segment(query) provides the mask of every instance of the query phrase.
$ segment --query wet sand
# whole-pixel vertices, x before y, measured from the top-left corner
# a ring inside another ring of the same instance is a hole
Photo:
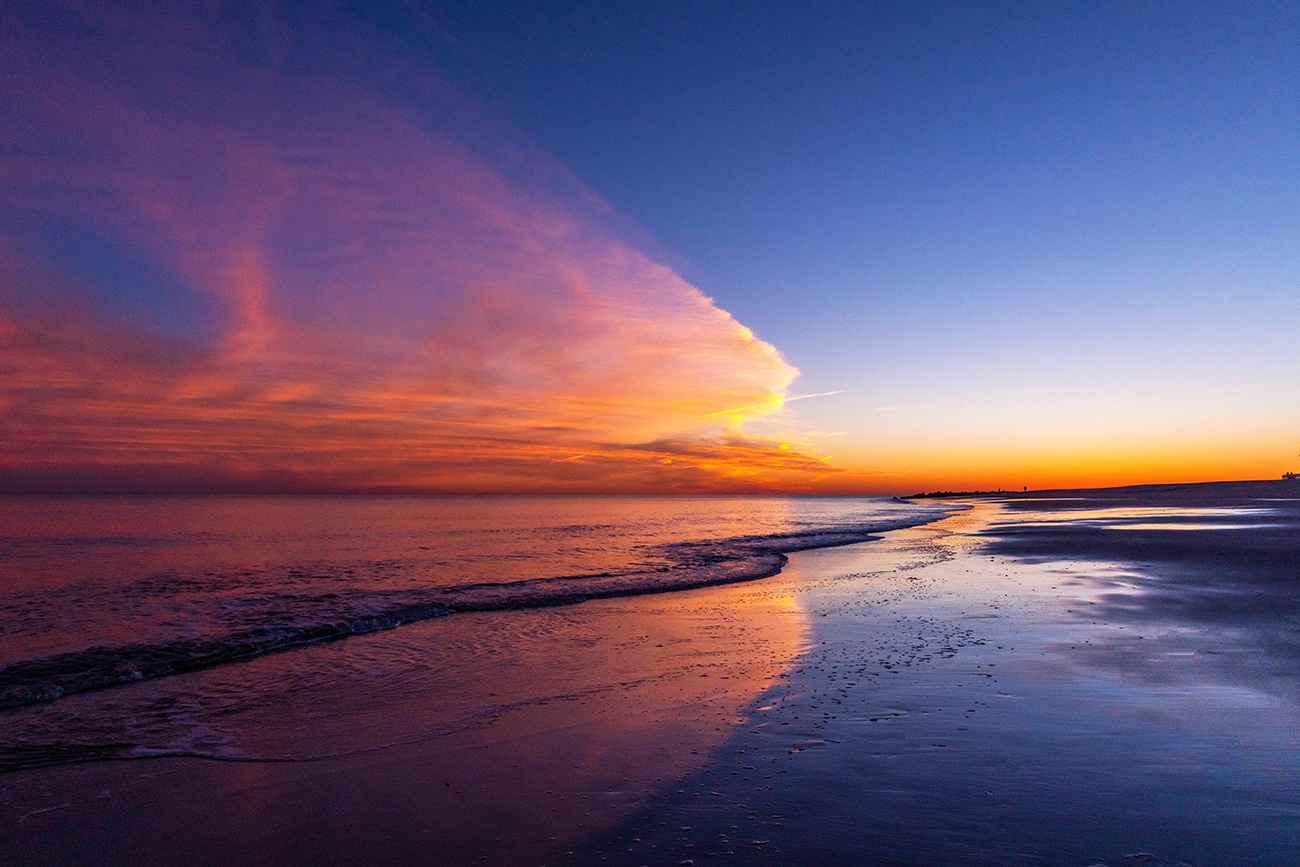
[[[1300,610],[1300,485],[1260,484],[1245,487],[1075,493],[977,502],[971,511],[871,543],[795,554],[782,574],[759,582],[662,596],[599,601],[555,611],[491,613],[444,620],[249,662],[246,677],[293,682],[297,654],[333,654],[339,665],[373,667],[375,691],[310,700],[287,688],[239,723],[245,749],[269,761],[240,762],[171,758],[35,769],[0,776],[0,863],[211,864],[259,861],[290,864],[483,863],[1015,865],[1300,864]],[[55,703],[74,714],[77,701],[120,701],[128,714],[184,695],[185,677],[229,677],[237,690],[241,665]]]
[[[585,860],[627,864],[1136,865],[1289,865],[1300,863],[1300,706],[1295,649],[1300,633],[1300,556],[1299,488],[1266,484],[1227,489],[1060,494],[1073,499],[978,503],[974,511],[934,525],[890,534],[885,544],[799,554],[784,573],[812,624],[810,649],[778,686],[763,695],[712,764],[654,798],[633,821],[591,846]]]
[[[66,732],[84,702],[113,703],[124,718],[172,710],[193,696],[229,696],[256,683],[261,692],[225,701],[217,711],[193,709],[203,728],[220,728],[236,761],[172,757],[40,768],[0,775],[0,863],[9,864],[531,864],[556,863],[598,829],[624,821],[650,794],[703,764],[739,721],[738,712],[801,651],[806,619],[790,597],[758,582],[682,593],[609,600],[550,610],[462,615],[119,689],[74,696],[42,707]],[[306,680],[330,668],[352,672],[348,692]],[[359,669],[366,671],[366,689],[355,686]],[[21,733],[38,742],[41,731]]]

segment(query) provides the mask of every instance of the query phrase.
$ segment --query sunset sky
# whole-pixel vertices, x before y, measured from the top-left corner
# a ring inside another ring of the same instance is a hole
[[[1300,466],[1300,6],[1277,3],[326,3],[15,3],[0,12],[0,491],[494,491],[903,493],[936,488],[1053,487],[1271,477]]]

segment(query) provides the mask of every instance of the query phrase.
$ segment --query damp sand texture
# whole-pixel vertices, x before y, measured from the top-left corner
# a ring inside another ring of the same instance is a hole
[[[974,509],[860,544],[792,554],[781,574],[751,582],[650,596],[599,600],[545,611],[499,611],[444,618],[144,684],[62,699],[40,711],[75,719],[78,702],[116,701],[124,713],[172,712],[190,696],[235,693],[243,682],[284,684],[278,699],[240,710],[246,760],[169,756],[24,769],[0,776],[0,859],[7,863],[220,864],[255,857],[280,863],[762,864],[1288,865],[1300,862],[1300,692],[1297,688],[1296,501],[1264,483],[1244,490],[1202,489],[1194,496],[1159,491],[973,503]],[[328,703],[289,685],[328,669],[370,672]],[[294,753],[295,732],[320,747],[311,756]]]

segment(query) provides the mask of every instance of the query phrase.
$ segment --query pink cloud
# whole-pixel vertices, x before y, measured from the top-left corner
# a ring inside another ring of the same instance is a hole
[[[5,22],[0,131],[0,227],[47,221],[90,227],[213,306],[213,328],[164,333],[135,315],[130,295],[106,293],[93,276],[75,275],[14,232],[0,260],[0,402],[7,418],[0,441],[0,486],[75,485],[75,479],[159,479],[155,486],[469,490],[631,489],[796,486],[829,472],[824,464],[743,433],[745,422],[777,411],[796,372],[777,352],[632,241],[603,203],[550,158],[501,135],[483,120],[466,130],[473,109],[434,81],[418,106],[346,78],[242,60],[199,39],[206,19],[148,14],[129,22],[82,12],[40,29],[16,16]]]

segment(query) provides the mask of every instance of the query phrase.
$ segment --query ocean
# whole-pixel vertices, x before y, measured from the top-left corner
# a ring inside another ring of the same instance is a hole
[[[524,641],[544,649],[549,633],[538,613],[592,599],[671,591],[756,579],[777,573],[789,552],[865,541],[879,532],[927,523],[951,512],[951,507],[878,498],[722,497],[278,497],[214,496],[210,497],[15,497],[0,499],[0,708],[6,724],[0,737],[0,771],[92,760],[177,755],[246,760],[290,760],[382,746],[354,728],[330,734],[330,697],[369,695],[380,705],[438,688],[433,668],[461,671]],[[374,641],[369,652],[303,652],[347,638],[353,640],[420,625],[419,641]],[[429,737],[431,732],[383,725],[382,740]],[[480,630],[484,612],[507,613]],[[267,655],[290,657],[268,665],[252,664]],[[439,622],[456,621],[440,644]],[[457,710],[465,718],[486,712],[482,707]],[[275,707],[274,723],[258,722]]]

